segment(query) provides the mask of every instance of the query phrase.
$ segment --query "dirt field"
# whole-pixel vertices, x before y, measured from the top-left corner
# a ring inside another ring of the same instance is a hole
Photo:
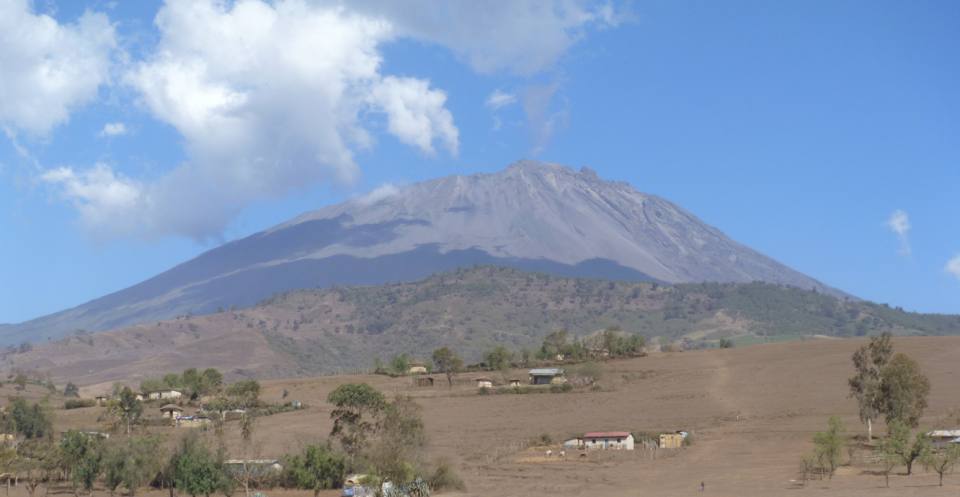
[[[422,406],[430,441],[430,458],[448,458],[458,469],[473,496],[514,496],[637,495],[680,496],[697,495],[700,482],[705,482],[707,495],[735,496],[818,495],[869,496],[938,496],[960,494],[960,475],[949,475],[943,488],[936,487],[936,474],[920,471],[912,477],[893,475],[890,489],[883,488],[883,477],[866,473],[863,468],[843,467],[832,480],[812,481],[805,489],[795,486],[800,456],[811,449],[812,433],[825,428],[829,415],[842,415],[850,432],[862,432],[854,401],[847,398],[846,378],[852,373],[849,356],[862,341],[818,340],[719,350],[655,354],[644,358],[606,363],[601,381],[605,391],[556,394],[480,395],[468,384],[450,389],[440,380],[434,388],[412,388],[409,378],[366,377],[329,377],[265,382],[264,400],[279,400],[283,389],[309,406],[305,410],[260,418],[255,435],[257,457],[277,456],[294,450],[305,441],[322,440],[330,430],[329,407],[323,400],[330,390],[342,382],[365,381],[388,393],[412,394]],[[545,433],[557,442],[582,432],[599,430],[662,431],[683,429],[693,433],[693,445],[679,451],[635,452],[591,452],[588,457],[545,458],[545,448],[527,448],[529,441]],[[918,359],[933,384],[926,424],[960,404],[960,338],[896,338],[896,348]],[[99,408],[57,412],[58,427],[93,428]],[[239,429],[228,424],[228,444],[239,452]],[[507,376],[521,377],[526,373],[518,371]],[[287,495],[274,490],[267,495]]]

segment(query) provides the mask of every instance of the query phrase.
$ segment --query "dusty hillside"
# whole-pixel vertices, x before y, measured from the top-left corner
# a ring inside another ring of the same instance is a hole
[[[449,391],[445,386],[425,389],[412,388],[408,379],[377,376],[350,376],[266,381],[264,399],[278,401],[283,389],[309,406],[306,410],[259,419],[255,436],[261,457],[279,456],[307,441],[324,439],[330,428],[327,393],[343,382],[365,381],[388,393],[412,394],[422,406],[430,439],[429,458],[450,458],[465,479],[471,496],[588,495],[653,495],[670,497],[696,495],[700,480],[706,482],[708,495],[759,497],[800,495],[887,496],[945,496],[960,493],[960,476],[948,476],[944,489],[935,487],[936,475],[921,472],[910,477],[894,475],[890,489],[882,488],[882,478],[861,467],[843,467],[832,481],[813,482],[807,489],[797,490],[791,480],[797,477],[798,459],[812,447],[810,439],[814,431],[824,429],[828,415],[841,414],[851,432],[861,431],[854,402],[847,398],[846,379],[852,372],[849,357],[861,340],[814,340],[731,349],[654,354],[650,357],[605,363],[600,381],[605,391],[531,395],[478,395],[468,382]],[[524,449],[530,440],[546,433],[556,440],[590,430],[662,431],[682,429],[693,432],[694,445],[678,452],[659,451],[655,460],[640,452],[589,455],[586,459],[543,460],[543,449]],[[924,426],[930,426],[950,408],[960,406],[960,364],[955,359],[960,353],[960,338],[953,337],[896,338],[896,348],[916,358],[932,382],[932,390]],[[79,429],[94,427],[98,408],[63,413],[61,421]],[[238,427],[227,426],[228,444],[233,452],[240,450]]]
[[[211,250],[139,284],[67,310],[9,327],[0,334],[0,344],[39,342],[68,335],[78,329],[99,331],[189,314],[207,314],[221,307],[248,307],[281,291],[342,285],[371,285],[421,279],[435,273],[478,264],[494,264],[561,275],[677,283],[709,281],[730,282],[763,281],[839,293],[824,285],[742,245],[675,204],[657,196],[639,192],[627,183],[604,180],[588,169],[578,171],[559,165],[522,160],[497,173],[446,177],[368,195],[302,215],[289,222]]]
[[[581,336],[612,326],[646,336],[651,342],[684,340],[689,348],[712,346],[722,337],[732,337],[740,343],[797,338],[813,335],[852,336],[890,331],[896,334],[950,334],[960,332],[960,317],[914,314],[871,303],[836,298],[820,293],[760,283],[669,285],[566,278],[493,267],[478,267],[435,276],[420,282],[378,286],[297,291],[272,298],[253,308],[145,324],[108,333],[82,334],[37,346],[26,352],[6,352],[2,357],[2,367],[50,373],[56,380],[89,384],[121,379],[137,379],[165,371],[178,371],[188,367],[217,367],[232,376],[283,377],[370,369],[377,357],[386,360],[399,352],[420,356],[439,346],[453,346],[469,361],[478,361],[482,353],[501,343],[514,350],[537,348],[545,335],[561,328]]]

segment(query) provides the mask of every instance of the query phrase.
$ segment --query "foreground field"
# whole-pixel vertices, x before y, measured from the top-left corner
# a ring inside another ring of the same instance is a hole
[[[858,467],[843,467],[832,480],[815,481],[800,489],[795,482],[800,456],[810,450],[812,433],[825,428],[828,415],[841,414],[850,432],[862,432],[854,401],[847,398],[846,378],[851,375],[850,355],[863,341],[818,340],[753,346],[736,349],[654,354],[644,358],[604,363],[601,391],[530,395],[478,395],[468,382],[450,389],[440,380],[434,388],[412,388],[409,378],[341,376],[265,382],[263,399],[276,400],[286,388],[290,398],[304,401],[307,409],[259,419],[255,436],[257,457],[278,456],[295,450],[304,442],[324,439],[330,428],[329,407],[323,400],[339,383],[365,381],[388,393],[412,394],[421,405],[430,439],[429,458],[448,458],[457,468],[469,488],[465,495],[487,496],[573,495],[642,495],[675,496],[696,495],[702,480],[709,495],[750,496],[800,495],[886,496],[925,496],[958,495],[960,476],[948,476],[944,488],[937,487],[936,475],[921,470],[913,476],[892,476],[890,489],[883,488],[883,478]],[[546,459],[543,448],[529,448],[530,442],[544,433],[556,441],[590,430],[668,431],[682,430],[693,432],[694,445],[678,451],[604,453],[592,453],[586,458]],[[960,338],[896,338],[896,349],[915,357],[931,380],[932,390],[925,423],[930,424],[949,409],[960,405],[960,361]],[[60,427],[93,428],[99,408],[57,412]],[[227,436],[232,452],[240,452],[238,429],[228,427]],[[285,494],[281,491],[269,491],[269,496]]]

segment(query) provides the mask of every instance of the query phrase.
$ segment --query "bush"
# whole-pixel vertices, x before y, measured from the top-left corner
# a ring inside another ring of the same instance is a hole
[[[92,407],[96,405],[96,401],[92,399],[69,399],[64,402],[64,409],[68,410],[70,409],[85,408]]]
[[[549,391],[552,393],[565,393],[569,392],[573,390],[573,386],[568,383],[557,385],[551,385]]]
[[[439,492],[447,490],[465,491],[466,487],[463,481],[449,462],[445,460],[441,460],[437,464],[435,468],[426,480],[431,490]]]
[[[719,348],[723,349],[734,348],[734,341],[731,339],[725,338],[721,338],[719,342]]]
[[[533,443],[539,445],[549,445],[553,444],[553,439],[550,434],[545,433],[541,433],[538,437],[534,439]]]

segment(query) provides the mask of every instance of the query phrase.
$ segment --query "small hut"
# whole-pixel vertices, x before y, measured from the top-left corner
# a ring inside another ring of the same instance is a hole
[[[488,388],[493,388],[493,382],[491,379],[487,378],[477,378],[476,380],[477,384],[477,388],[481,389]]]
[[[160,408],[161,413],[164,418],[176,419],[182,416],[183,410],[184,409],[174,404],[166,404]]]
[[[519,379],[510,379],[509,382],[509,386],[515,388],[520,388],[522,385],[522,381]]]

